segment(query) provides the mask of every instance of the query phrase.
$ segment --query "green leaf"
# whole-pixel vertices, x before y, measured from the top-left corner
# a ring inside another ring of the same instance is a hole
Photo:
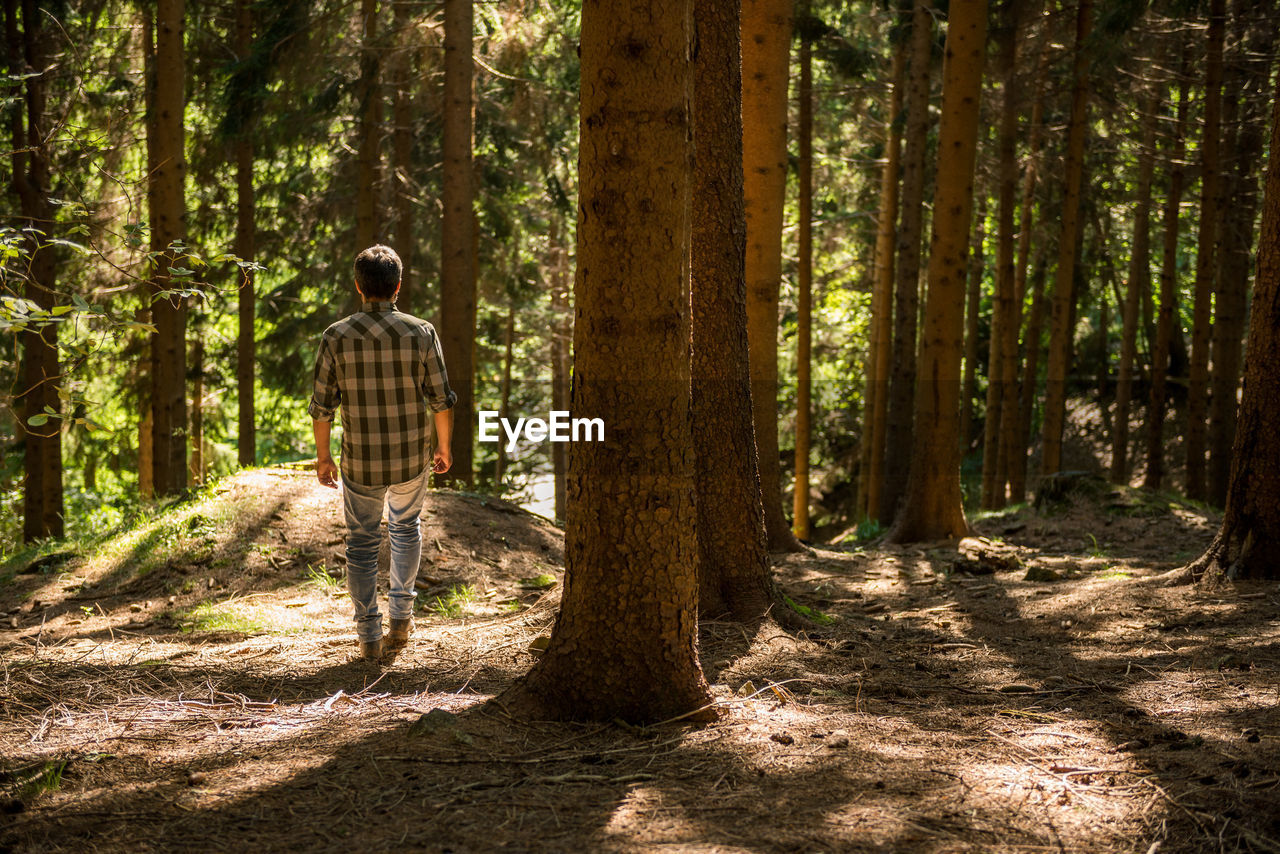
[[[31,426],[39,427],[45,425],[48,420],[48,416],[44,414],[37,414],[30,417],[27,423]]]

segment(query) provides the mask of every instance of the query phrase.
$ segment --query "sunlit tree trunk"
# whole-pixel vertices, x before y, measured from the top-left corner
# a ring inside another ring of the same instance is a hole
[[[500,700],[530,716],[650,723],[698,710],[711,700],[697,656],[697,539],[695,531],[695,456],[690,423],[690,330],[689,249],[691,138],[691,10],[687,0],[657,0],[649,4],[596,0],[583,7],[578,266],[576,285],[574,416],[606,420],[605,441],[571,443],[563,602],[548,648],[530,672]]]
[[[199,486],[204,480],[206,462],[204,452],[204,416],[203,401],[205,390],[205,376],[203,331],[198,323],[194,329],[191,359],[192,387],[190,426],[191,455],[189,459],[189,483]]]
[[[510,414],[510,403],[514,339],[515,335],[515,309],[514,300],[508,295],[508,307],[504,337],[504,353],[501,384],[500,418],[508,418]],[[507,462],[506,457],[506,443],[500,440],[497,444],[497,453],[494,470],[494,487],[501,490]]]
[[[1280,152],[1280,96],[1276,97],[1273,108],[1270,154],[1258,247],[1258,266],[1244,370],[1245,377],[1224,516],[1220,530],[1206,552],[1188,567],[1189,576],[1209,583],[1221,579],[1280,579],[1280,495]]]
[[[795,476],[793,492],[793,531],[797,538],[806,539],[810,538],[809,515],[809,468],[811,400],[812,227],[812,51],[809,38],[802,32],[800,43],[799,117],[797,139],[798,146],[797,315],[797,387],[795,433]],[[800,0],[800,14],[805,19],[809,13],[809,0]]]
[[[1019,503],[1026,499],[1027,459],[1037,396],[1040,357],[1043,349],[1043,333],[1045,309],[1045,286],[1047,271],[1043,250],[1039,248],[1031,284],[1032,295],[1024,341],[1025,352],[1016,426],[1017,431],[1013,440],[1010,470],[1010,499]]]
[[[900,216],[896,244],[894,310],[894,325],[888,405],[884,476],[880,506],[881,523],[890,523],[895,516],[904,493],[910,460],[915,399],[917,322],[919,310],[919,277],[925,179],[925,164],[929,125],[929,85],[933,38],[933,13],[924,3],[914,3],[905,105],[906,122]]]
[[[1179,225],[1179,210],[1184,187],[1185,132],[1188,105],[1187,88],[1188,53],[1184,44],[1180,66],[1181,71],[1175,124],[1167,158],[1170,177],[1163,215],[1163,227],[1159,306],[1156,340],[1152,358],[1150,400],[1148,409],[1147,466],[1143,484],[1148,489],[1161,489],[1164,477],[1164,424],[1167,408],[1167,380],[1173,339],[1177,325],[1177,248]]]
[[[12,81],[23,81],[18,103],[10,107],[12,143],[11,176],[23,227],[30,229],[23,246],[27,251],[25,297],[46,310],[54,307],[58,261],[55,248],[46,242],[53,236],[55,213],[51,198],[50,148],[47,109],[47,41],[49,34],[44,25],[44,14],[33,0],[23,0],[19,33],[17,0],[6,0],[4,11],[9,74]],[[26,331],[21,335],[22,359],[15,392],[17,438],[23,448],[23,536],[25,541],[64,536],[64,516],[61,403],[58,392],[61,376],[56,323]]]
[[[742,94],[744,195],[747,236],[745,277],[747,284],[747,310],[754,419],[767,538],[770,550],[799,548],[783,513],[777,418],[777,337],[783,214],[786,177],[786,130],[792,12],[792,0],[744,0],[741,13],[743,88]]]
[[[1207,34],[1203,133],[1200,154],[1201,184],[1200,214],[1198,223],[1196,272],[1194,290],[1192,340],[1186,438],[1186,493],[1189,498],[1203,501],[1207,496],[1205,456],[1207,435],[1209,348],[1210,348],[1216,248],[1219,225],[1219,156],[1221,125],[1222,56],[1225,33],[1225,0],[1210,0],[1209,23]]]
[[[1046,369],[1046,391],[1041,475],[1056,473],[1061,469],[1061,451],[1065,418],[1066,384],[1072,348],[1073,326],[1072,321],[1076,248],[1080,225],[1080,199],[1087,118],[1088,75],[1086,45],[1091,26],[1093,0],[1078,0],[1073,66],[1073,86],[1064,179],[1064,193],[1051,314],[1051,330]]]
[[[360,76],[356,87],[359,115],[358,125],[359,139],[358,145],[355,195],[356,245],[353,255],[380,241],[382,229],[381,217],[378,208],[378,194],[381,182],[381,159],[380,146],[382,134],[381,51],[378,44],[377,0],[361,0],[361,21]],[[352,297],[353,306],[359,298]]]
[[[255,270],[239,267],[238,299],[237,362],[236,371],[238,403],[238,461],[241,466],[253,466],[256,461],[255,364],[255,325],[256,307]],[[256,251],[254,165],[253,122],[242,124],[234,143],[237,199],[234,253],[244,261],[254,261]],[[252,50],[253,12],[250,0],[237,0],[236,37],[238,60],[244,61]]]
[[[411,3],[404,0],[394,2],[394,27],[396,42],[392,59],[393,96],[392,101],[393,130],[392,134],[394,179],[392,183],[395,224],[394,246],[403,264],[402,284],[397,304],[401,310],[412,314],[420,303],[425,307],[425,303],[416,292],[414,221],[414,184],[412,92],[413,88],[412,57],[418,35],[411,22]],[[500,441],[499,448],[505,447]]]
[[[451,386],[457,394],[452,442],[453,468],[442,481],[470,485],[473,477],[474,359],[476,315],[476,281],[473,155],[473,0],[446,0],[444,8],[444,41],[443,180],[442,187],[441,340]]]
[[[964,352],[963,378],[960,399],[960,423],[958,435],[958,446],[962,457],[969,452],[972,436],[973,408],[977,375],[979,323],[984,269],[984,245],[986,237],[985,226],[987,203],[983,181],[979,179],[975,181],[975,204],[977,208],[974,214],[972,244],[969,250],[966,277]]]
[[[167,269],[181,266],[180,258],[170,249],[171,244],[185,239],[184,183],[186,168],[184,149],[184,5],[183,0],[158,0],[155,19],[155,75],[148,127],[155,166],[149,173],[148,189],[152,251],[157,257],[151,279],[152,299],[151,373],[152,385],[152,446],[154,490],[160,496],[176,494],[187,486],[186,326],[187,314],[186,297],[163,293],[167,290],[184,286],[184,281],[170,279]]]
[[[1141,129],[1138,157],[1138,175],[1134,198],[1133,233],[1127,284],[1123,308],[1123,330],[1116,391],[1116,408],[1113,425],[1110,477],[1113,483],[1127,484],[1129,478],[1128,455],[1130,409],[1141,296],[1150,290],[1150,243],[1149,234],[1151,195],[1154,171],[1154,153],[1157,112],[1160,101],[1159,90],[1153,85],[1142,102]]]
[[[902,138],[900,116],[902,110],[907,44],[903,39],[895,48],[891,77],[891,88],[886,116],[886,138],[885,163],[882,169],[875,255],[875,280],[872,302],[871,354],[865,406],[863,466],[860,475],[860,492],[865,492],[865,499],[859,502],[864,518],[879,519],[881,515],[881,499],[884,464],[890,358],[892,303],[895,263],[894,240],[898,210],[899,170]]]
[[[554,214],[551,221],[551,304],[552,314],[551,345],[552,393],[553,407],[560,411],[570,411],[569,386],[573,322],[569,307],[568,252],[563,243],[561,218]],[[560,520],[566,519],[566,449],[564,443],[552,443],[555,519]]]
[[[974,174],[987,23],[987,0],[953,0],[950,6],[943,79],[943,103],[938,145],[940,159],[945,158],[948,168],[939,170],[934,197],[934,210],[916,404],[916,416],[907,494],[887,539],[893,543],[961,537],[969,531],[962,505],[958,450],[960,357],[964,331],[964,298],[967,246],[973,200]]]

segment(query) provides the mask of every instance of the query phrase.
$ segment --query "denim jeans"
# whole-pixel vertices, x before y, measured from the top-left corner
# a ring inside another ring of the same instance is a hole
[[[390,575],[388,608],[391,620],[411,617],[416,594],[415,581],[420,562],[422,545],[420,516],[430,468],[412,480],[387,487],[367,487],[343,481],[343,500],[346,528],[347,585],[353,604],[357,635],[361,642],[374,642],[382,636],[382,626],[377,600],[378,555],[381,542],[381,523],[385,503],[390,544]]]

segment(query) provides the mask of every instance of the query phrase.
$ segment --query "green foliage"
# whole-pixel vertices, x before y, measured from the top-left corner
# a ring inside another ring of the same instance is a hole
[[[822,612],[797,603],[789,597],[784,594],[782,597],[786,605],[795,612],[812,620],[820,625],[828,625],[835,622],[834,618]]]
[[[556,583],[556,579],[554,575],[547,573],[543,573],[533,577],[520,579],[520,585],[526,588],[538,590],[545,590],[553,588]]]
[[[308,585],[315,587],[325,592],[331,592],[342,589],[344,585],[344,579],[330,573],[323,562],[318,565],[308,564],[304,576]]]
[[[465,616],[468,607],[476,601],[477,592],[473,585],[467,584],[452,585],[450,589],[443,597],[439,596],[434,597],[433,601],[425,605],[425,609],[442,618],[449,619],[455,619]]]
[[[182,616],[181,628],[183,632],[228,632],[250,634],[266,631],[267,627],[261,620],[230,602],[218,603],[206,602],[198,605]]]

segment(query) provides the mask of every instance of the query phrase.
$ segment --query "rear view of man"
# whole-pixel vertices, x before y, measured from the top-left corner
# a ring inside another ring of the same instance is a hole
[[[322,336],[315,366],[313,396],[309,407],[317,449],[316,475],[321,484],[336,489],[339,470],[331,456],[331,427],[336,409],[342,410],[341,474],[346,528],[347,578],[362,659],[376,660],[406,646],[411,631],[416,577],[421,555],[420,513],[430,470],[441,474],[451,467],[450,443],[456,395],[450,388],[437,334],[431,323],[396,310],[394,302],[399,290],[403,265],[391,248],[378,244],[359,253],[354,264],[355,286],[362,299],[361,310],[331,325]],[[385,643],[377,600],[377,562],[384,505],[387,511],[391,558],[388,610],[391,622]],[[433,421],[437,440],[433,456],[429,447]]]

